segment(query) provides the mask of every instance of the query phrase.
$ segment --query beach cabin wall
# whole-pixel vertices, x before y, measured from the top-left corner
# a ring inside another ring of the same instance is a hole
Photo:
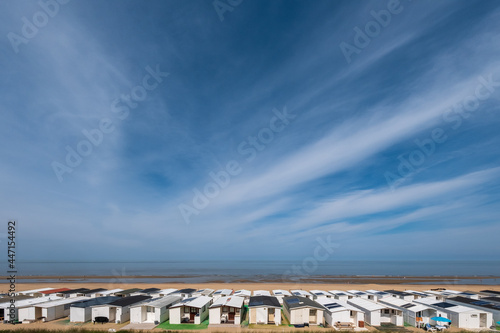
[[[209,324],[221,324],[221,318],[223,311],[230,313],[234,313],[234,325],[240,325],[241,323],[241,315],[242,309],[231,307],[224,307],[220,306],[222,307],[209,308]]]
[[[380,326],[381,322],[380,310],[375,310],[377,311],[368,311],[364,312],[365,314],[365,318],[366,322],[372,326]]]
[[[104,306],[98,306],[92,307],[92,321],[94,321],[96,317],[105,317],[109,319],[109,322],[114,322],[116,319],[116,308],[114,307],[110,307],[106,305],[102,305]]]
[[[333,327],[337,322],[346,323],[350,322],[355,326],[353,327],[358,327],[359,322],[365,322],[365,317],[363,311],[353,311],[348,309],[344,309],[340,311],[332,312],[325,310],[324,313],[325,323]]]
[[[291,324],[294,325],[307,323],[311,325],[316,325],[323,324],[323,310],[316,309],[307,307],[304,308],[290,309],[290,312],[287,311],[286,307],[284,307],[284,311],[290,321]]]
[[[170,310],[170,324],[181,324],[183,319],[186,318],[190,319],[191,313],[195,313],[200,315],[195,315],[193,319],[195,324],[199,324],[205,320],[208,316],[209,312],[209,303],[200,308],[202,309],[188,306],[183,306],[172,308]]]
[[[143,305],[130,308],[130,323],[152,323],[156,322],[161,323],[169,319],[169,311],[168,306],[159,307],[155,307],[146,305]]]
[[[380,322],[383,323],[389,323],[393,324],[397,326],[404,326],[402,310],[392,309],[387,308],[385,309],[380,310]]]
[[[89,321],[92,319],[92,309],[89,307],[82,308],[78,307],[71,307],[70,310],[70,322],[79,322],[81,323]]]
[[[273,321],[275,325],[281,325],[281,310],[278,308],[259,307],[249,308],[249,314],[250,320],[249,318],[251,324],[266,324],[273,323]]]
[[[34,321],[42,317],[42,309],[38,307],[32,306],[31,307],[27,307],[21,308],[18,309],[18,320],[22,322],[30,321]]]
[[[50,321],[69,316],[70,310],[70,304],[61,304],[61,305],[44,308],[42,308],[42,317],[44,317],[44,321]]]

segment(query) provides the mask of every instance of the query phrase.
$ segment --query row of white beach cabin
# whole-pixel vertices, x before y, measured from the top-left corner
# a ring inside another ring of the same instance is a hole
[[[249,304],[249,324],[281,324],[281,310],[292,325],[317,325],[324,324],[341,328],[364,327],[364,322],[375,327],[386,323],[402,326],[405,322],[416,327],[427,323],[434,325],[441,323],[433,321],[432,317],[441,317],[449,319],[452,325],[459,328],[478,329],[487,328],[500,319],[500,292],[486,290],[479,293],[444,290],[415,291],[409,290],[402,291],[354,290],[342,291],[306,290],[257,290],[253,292],[242,290],[223,289],[215,291],[211,289],[162,289],[154,288],[142,289],[112,290],[79,288],[71,290],[66,288],[57,289],[43,288],[21,292],[16,297],[15,319],[24,322],[32,322],[41,318],[45,321],[49,321],[69,316],[71,322],[86,322],[97,317],[106,317],[110,322],[121,323],[128,321],[132,323],[159,323],[169,320],[171,324],[191,323],[199,324],[209,317],[209,324],[241,324],[245,304]],[[0,302],[0,311],[6,319],[9,312],[10,298],[2,298]]]

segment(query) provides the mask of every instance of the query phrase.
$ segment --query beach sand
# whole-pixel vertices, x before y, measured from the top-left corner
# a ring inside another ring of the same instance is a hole
[[[16,283],[16,291],[37,289],[46,287],[61,288],[99,288],[114,289],[119,288],[123,289],[136,288],[147,288],[154,287],[162,289],[171,288],[181,289],[184,288],[192,288],[197,289],[210,288],[215,290],[220,289],[230,289],[237,290],[239,289],[256,290],[291,289],[299,289],[310,290],[314,289],[325,290],[351,290],[349,289],[364,290],[372,289],[379,290],[387,290],[391,289],[402,290],[415,290],[419,291],[437,288],[443,288],[461,291],[479,291],[487,289],[500,290],[500,286],[481,285],[447,284],[428,284],[424,285],[420,284],[390,283],[379,284],[375,283],[371,284],[339,284],[317,283],[280,283],[276,282],[270,283],[200,283],[196,284],[172,283],[163,283],[159,280],[158,283],[143,283],[127,282],[125,278],[122,283],[116,282],[101,283],[89,282],[85,282],[71,283],[67,282],[35,283]],[[0,285],[0,292],[4,293],[8,292],[9,284],[4,283]]]

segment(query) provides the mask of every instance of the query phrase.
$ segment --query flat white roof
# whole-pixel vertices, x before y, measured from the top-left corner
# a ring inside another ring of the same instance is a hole
[[[374,302],[372,301],[360,298],[354,298],[347,300],[347,303],[356,307],[369,311],[376,311],[388,308],[393,309],[391,306]]]
[[[411,301],[407,301],[403,299],[390,296],[386,297],[385,297],[378,300],[378,302],[383,303],[387,303],[391,305],[402,307],[404,305],[412,303]]]
[[[19,294],[28,294],[35,293],[43,291],[54,290],[55,288],[46,287],[47,288],[32,289],[34,290],[21,291],[17,293]]]
[[[162,294],[167,295],[175,292],[179,290],[178,289],[172,288],[166,288],[168,289],[163,289],[159,291],[153,293],[156,294]]]
[[[209,296],[213,294],[214,293],[214,289],[206,288],[204,289],[198,290],[193,294]]]
[[[183,298],[180,296],[173,295],[170,295],[151,300],[146,300],[146,302],[133,305],[132,307],[146,306],[155,307],[161,308],[162,307],[170,305],[177,302],[181,300]]]
[[[61,299],[61,297],[57,296],[44,296],[46,297],[30,298],[31,299],[18,300],[15,302],[16,308],[27,307],[36,304],[52,301]],[[10,302],[5,302],[0,304],[0,308],[8,307],[10,306]]]
[[[432,295],[427,292],[411,290],[405,290],[405,292],[421,296],[429,296]]]
[[[174,308],[182,306],[186,306],[198,308],[201,308],[212,300],[212,298],[207,296],[201,296],[197,297],[194,297],[185,299],[180,302],[173,305],[172,308]]]
[[[243,289],[235,291],[233,295],[236,296],[251,296],[251,291]]]
[[[430,309],[434,309],[433,308],[427,305],[415,303],[411,301],[406,301],[402,299],[389,296],[390,297],[385,297],[379,300],[380,303],[385,303],[396,307],[403,308],[402,311],[408,310],[408,311],[416,313],[417,312],[426,310]],[[407,304],[411,304],[414,305],[410,307],[406,307]]]
[[[482,311],[477,309],[460,305],[456,305],[452,303],[448,303],[455,305],[444,308],[444,307],[437,306],[436,304],[443,303],[447,303],[446,301],[442,301],[431,298],[420,298],[413,301],[416,303],[427,305],[431,305],[434,309],[438,309],[439,311],[451,313],[455,313],[472,312],[477,313]],[[488,311],[483,311],[486,312]]]
[[[329,292],[334,295],[339,296],[347,295],[348,296],[356,296],[346,291],[336,290],[330,290]]]
[[[335,312],[346,311],[346,310],[350,311],[354,311],[358,312],[362,310],[359,309],[354,307],[343,301],[334,299],[334,300],[326,298],[320,298],[315,301],[326,308],[327,308],[329,312],[333,313]]]
[[[233,307],[238,308],[242,308],[243,306],[244,301],[244,297],[234,296],[225,296],[217,299],[210,307],[211,308],[223,306]]]
[[[224,296],[228,296],[232,294],[233,292],[233,290],[231,289],[220,289],[216,291],[215,291],[213,295],[214,296],[220,295]]]
[[[47,308],[55,306],[63,305],[72,303],[80,301],[89,300],[93,298],[83,296],[79,296],[81,297],[67,298],[46,302],[36,305],[38,307]]]
[[[253,292],[253,296],[271,296],[271,293],[269,291],[265,290],[256,290]]]
[[[307,291],[303,290],[291,290],[289,291],[293,294],[291,295],[298,296],[312,296],[312,294]]]
[[[288,290],[284,290],[278,289],[272,291],[274,296],[292,296],[292,295]]]
[[[113,290],[109,290],[97,292],[99,294],[105,295],[109,295],[115,293],[123,291],[123,289],[111,289]]]
[[[310,290],[311,293],[317,296],[333,296],[333,295],[326,291],[322,290]]]
[[[352,294],[357,296],[362,295],[366,295],[367,293],[365,291],[355,290],[348,290],[348,292]]]

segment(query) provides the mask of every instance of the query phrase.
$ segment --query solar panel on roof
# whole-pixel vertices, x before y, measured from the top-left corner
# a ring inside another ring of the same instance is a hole
[[[347,294],[343,293],[337,293],[338,296],[344,296]]]
[[[329,306],[326,307],[329,309],[331,309],[341,307],[341,305],[334,303],[336,304],[333,304]]]
[[[182,301],[185,303],[187,303],[197,298],[195,297],[191,297],[193,298],[188,298]]]
[[[325,294],[321,292],[317,292],[319,293],[316,293],[316,295],[323,295]]]
[[[366,293],[361,292],[357,292],[354,294],[359,295],[363,295]]]
[[[437,306],[443,308],[447,308],[456,306],[457,305],[445,302],[439,302],[441,303],[436,303],[432,305]]]
[[[296,296],[300,296],[300,292],[293,292],[292,294]]]
[[[299,299],[297,298],[290,298],[292,299],[288,299],[287,302],[287,303],[292,304],[299,303]]]
[[[415,306],[415,304],[409,303],[402,305],[401,307],[409,309],[408,308]]]
[[[491,303],[484,301],[479,300],[481,301],[470,302],[472,303],[470,304],[479,305],[486,305]]]

